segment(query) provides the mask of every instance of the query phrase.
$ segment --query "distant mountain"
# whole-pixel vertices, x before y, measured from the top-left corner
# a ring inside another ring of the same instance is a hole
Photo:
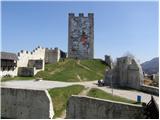
[[[151,59],[153,60],[147,61],[141,64],[143,71],[148,74],[154,74],[158,72],[159,72],[159,57],[154,57],[156,58]]]

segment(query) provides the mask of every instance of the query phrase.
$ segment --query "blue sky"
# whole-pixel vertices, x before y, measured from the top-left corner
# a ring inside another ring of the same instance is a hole
[[[32,50],[39,45],[43,47],[53,48],[58,47],[63,50],[67,52],[68,42],[68,13],[73,12],[76,16],[79,13],[84,13],[85,17],[90,12],[94,13],[94,44],[95,58],[104,58],[105,53],[106,54],[110,55],[114,58],[122,56],[127,52],[132,53],[141,62],[146,61],[158,56],[158,2],[55,2],[52,1],[48,2],[2,2],[2,51],[14,52],[16,53],[23,49],[31,51]]]

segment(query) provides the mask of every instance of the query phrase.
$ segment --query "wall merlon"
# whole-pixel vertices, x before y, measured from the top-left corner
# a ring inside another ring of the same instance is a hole
[[[58,50],[58,47],[55,47],[54,50]]]
[[[20,52],[18,52],[17,55],[20,56]]]
[[[69,17],[74,17],[75,16],[74,13],[69,13]]]
[[[88,13],[88,17],[93,17],[95,15],[92,13]]]
[[[85,15],[83,13],[79,13],[79,17],[83,17]]]

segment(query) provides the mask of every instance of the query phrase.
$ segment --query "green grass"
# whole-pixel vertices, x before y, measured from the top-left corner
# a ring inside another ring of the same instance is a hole
[[[136,104],[136,101],[130,100],[129,99],[117,96],[113,95],[112,97],[112,94],[108,93],[107,93],[104,91],[96,88],[92,88],[88,93],[87,96],[98,98],[110,100],[114,101],[123,102],[127,103]]]
[[[53,102],[54,110],[55,113],[54,118],[60,117],[62,113],[66,108],[66,104],[68,99],[71,95],[76,95],[80,93],[84,88],[84,86],[80,85],[74,85],[70,86],[61,88],[57,88],[51,89],[50,88],[49,93],[51,97]]]
[[[32,80],[36,78],[32,77],[2,77],[1,80],[1,82],[9,81],[14,80]]]
[[[36,74],[36,77],[39,77],[44,79],[45,80],[65,81],[68,82],[86,81],[96,80],[98,79],[102,79],[104,76],[105,71],[106,67],[105,63],[101,60],[100,59],[86,60],[80,60],[80,62],[77,61],[79,60],[69,59],[65,59],[65,61],[61,61],[57,63],[53,64],[47,64],[44,71],[41,71]]]

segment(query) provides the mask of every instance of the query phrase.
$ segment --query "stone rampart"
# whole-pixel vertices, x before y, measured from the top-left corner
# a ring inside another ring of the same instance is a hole
[[[67,114],[66,118],[73,119],[109,119],[134,119],[139,118],[143,119],[145,117],[143,114],[143,107],[139,105],[128,104],[126,103],[117,102],[106,100],[95,98],[83,96],[71,96],[67,104]]]
[[[1,88],[1,117],[4,118],[21,119],[47,119],[52,118],[54,114],[53,110],[52,101],[47,90],[35,90],[23,89],[7,88],[3,88],[5,87]]]
[[[141,85],[141,90],[148,93],[156,95],[160,96],[159,95],[159,88],[157,87],[145,85]]]

